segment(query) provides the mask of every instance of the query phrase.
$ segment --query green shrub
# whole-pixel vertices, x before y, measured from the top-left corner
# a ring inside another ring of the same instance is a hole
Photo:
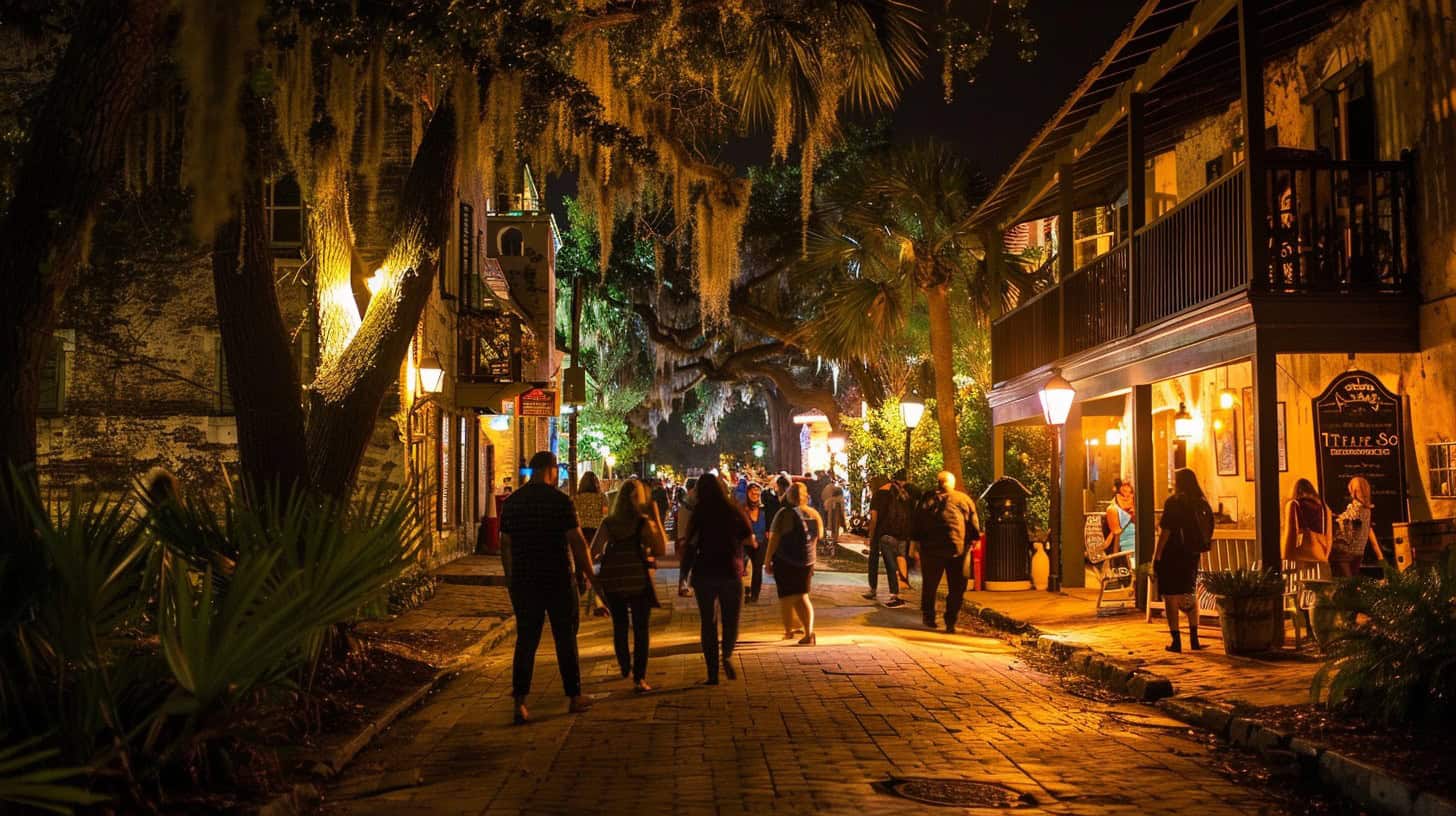
[[[1346,622],[1327,645],[1327,660],[1314,677],[1311,688],[1312,699],[1336,706],[1349,706],[1363,715],[1388,723],[1456,724],[1456,549],[1452,549],[1442,565],[1400,571],[1387,567],[1383,580],[1357,579],[1340,583],[1330,598],[1333,614]]]
[[[57,766],[55,762],[61,753],[58,749],[42,747],[42,740],[37,738],[6,744],[4,735],[0,735],[0,802],[58,814],[71,814],[76,807],[98,804],[106,801],[106,797],[92,793],[81,784],[90,768]]]
[[[1204,573],[1199,578],[1201,584],[1206,591],[1218,597],[1231,599],[1278,596],[1284,592],[1283,579],[1275,572],[1242,568],[1234,570],[1216,571]]]

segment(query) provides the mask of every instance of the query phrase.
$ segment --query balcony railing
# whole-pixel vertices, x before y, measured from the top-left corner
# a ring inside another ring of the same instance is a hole
[[[1244,289],[1277,296],[1406,294],[1417,285],[1410,214],[1413,193],[1408,165],[1390,162],[1343,162],[1270,157],[1268,161],[1269,264],[1258,276],[1249,275],[1243,166],[1233,170],[1137,231],[1132,242],[1124,241],[993,323],[993,380],[1001,382],[1068,356],[1124,338],[1143,328]],[[1130,296],[1129,262],[1137,279],[1137,291]]]
[[[522,381],[522,363],[524,355],[521,321],[514,313],[488,312],[461,313],[459,320],[458,378],[463,383],[510,383]]]

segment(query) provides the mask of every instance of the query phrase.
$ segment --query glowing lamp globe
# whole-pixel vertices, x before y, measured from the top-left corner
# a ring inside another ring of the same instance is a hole
[[[829,450],[835,454],[843,453],[847,444],[847,433],[840,431],[837,431],[829,433],[827,442]]]
[[[1122,443],[1122,431],[1120,427],[1114,426],[1106,431],[1104,437],[1105,444],[1109,446],[1120,446]]]
[[[1218,399],[1218,403],[1221,409],[1226,410],[1232,409],[1236,405],[1238,398],[1232,388],[1224,388],[1219,392]]]
[[[437,394],[443,389],[444,371],[437,354],[431,353],[421,359],[418,370],[421,390],[427,394]]]
[[[1174,416],[1174,433],[1176,437],[1186,440],[1194,438],[1197,434],[1197,424],[1190,413],[1188,412],[1184,403],[1180,402],[1178,410]]]
[[[1045,421],[1050,425],[1057,426],[1064,425],[1075,397],[1075,392],[1070,383],[1059,374],[1054,374],[1038,393],[1042,408]]]
[[[899,404],[902,420],[906,428],[912,430],[917,427],[923,417],[925,410],[925,406],[922,402],[912,399],[907,399]]]

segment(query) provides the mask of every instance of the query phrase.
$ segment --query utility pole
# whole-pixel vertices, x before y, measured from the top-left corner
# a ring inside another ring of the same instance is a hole
[[[576,275],[573,281],[571,311],[571,363],[573,368],[579,368],[581,363],[580,328],[582,297],[582,283],[580,275]],[[578,454],[578,419],[582,404],[578,403],[573,406],[568,420],[569,430],[569,475],[568,482],[570,494],[575,496],[577,488]]]

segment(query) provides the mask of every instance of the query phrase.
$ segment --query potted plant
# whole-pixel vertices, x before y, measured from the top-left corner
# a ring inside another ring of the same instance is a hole
[[[1271,571],[1244,569],[1216,571],[1203,574],[1200,579],[1204,589],[1215,596],[1225,652],[1231,655],[1265,652],[1278,647],[1283,641],[1282,599],[1284,587],[1282,577]]]

